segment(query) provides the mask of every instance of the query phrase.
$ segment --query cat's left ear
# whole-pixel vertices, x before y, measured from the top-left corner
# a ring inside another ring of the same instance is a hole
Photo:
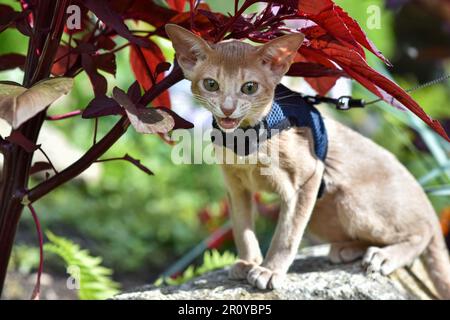
[[[269,66],[276,76],[282,77],[288,70],[294,59],[297,52],[304,40],[304,35],[300,33],[296,33],[294,34],[290,34],[279,37],[265,44],[258,49],[258,53],[260,56],[264,64]]]
[[[209,53],[213,50],[205,40],[184,28],[174,24],[167,24],[165,27],[166,32],[172,42],[176,55],[177,60],[185,75],[185,77],[189,79],[191,73],[198,61],[205,59],[208,53]]]

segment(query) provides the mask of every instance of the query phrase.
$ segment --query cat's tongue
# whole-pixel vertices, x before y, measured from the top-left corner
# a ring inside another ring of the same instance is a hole
[[[241,119],[234,119],[230,118],[226,117],[228,118],[218,118],[218,123],[220,126],[221,127],[225,129],[232,129],[236,127],[239,123],[239,120]]]

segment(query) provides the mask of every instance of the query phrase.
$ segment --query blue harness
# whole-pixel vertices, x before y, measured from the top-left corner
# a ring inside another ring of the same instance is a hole
[[[321,161],[325,162],[328,146],[328,139],[326,129],[320,112],[311,104],[307,102],[303,96],[299,93],[292,91],[280,83],[276,88],[274,100],[271,110],[266,117],[253,127],[249,127],[241,128],[244,134],[248,129],[256,131],[256,140],[252,141],[245,134],[245,146],[243,154],[238,150],[237,135],[233,133],[222,132],[213,118],[213,128],[220,130],[222,136],[221,145],[231,149],[238,155],[247,155],[257,150],[259,143],[271,138],[274,134],[293,127],[307,127],[311,129],[312,134],[314,141],[314,150],[316,155]],[[318,194],[318,199],[322,196],[325,190],[325,185],[323,179]],[[219,144],[216,140],[214,134],[211,137],[213,143]]]

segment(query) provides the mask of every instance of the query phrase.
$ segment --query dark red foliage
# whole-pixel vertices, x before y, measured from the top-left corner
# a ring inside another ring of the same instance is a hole
[[[109,1],[105,0],[83,0],[83,1],[87,8],[93,12],[105,25],[115,30],[119,35],[128,40],[132,43],[141,46],[147,46],[149,41],[146,39],[137,37],[132,34],[127,27],[124,22],[121,16],[110,7]]]
[[[13,53],[11,54],[0,55],[0,71],[2,71],[12,69],[18,67],[22,69],[25,63],[26,57],[22,55]]]
[[[130,63],[132,70],[135,75],[136,79],[142,87],[146,90],[150,89],[153,84],[163,79],[164,75],[161,70],[157,70],[158,65],[166,61],[159,47],[154,42],[150,42],[150,46],[147,48],[142,48],[132,45],[130,49]],[[160,95],[160,96],[153,100],[152,104],[156,106],[163,106],[169,108],[171,107],[169,93],[166,91]]]
[[[18,12],[6,5],[0,3],[0,32],[8,28],[15,28],[30,39],[30,46],[26,57],[13,53],[0,56],[0,70],[22,67],[25,72],[23,86],[30,87],[52,74],[56,76],[74,77],[83,72],[87,74],[93,89],[93,100],[83,109],[82,120],[119,114],[119,119],[109,132],[95,142],[78,161],[28,190],[29,173],[50,168],[46,163],[31,167],[33,153],[39,147],[35,143],[44,120],[66,119],[79,114],[81,110],[73,110],[66,115],[46,118],[46,109],[30,119],[5,139],[0,136],[0,151],[4,154],[5,166],[0,184],[0,252],[0,294],[2,287],[17,225],[24,203],[34,202],[81,173],[100,158],[127,131],[131,122],[135,128],[142,128],[144,120],[154,120],[162,117],[160,126],[166,128],[189,128],[193,126],[169,109],[171,105],[168,89],[182,79],[182,72],[176,64],[167,75],[170,65],[151,36],[155,35],[167,38],[163,27],[170,22],[188,28],[212,43],[227,39],[248,39],[259,43],[263,43],[287,33],[300,32],[305,33],[306,39],[289,71],[289,75],[303,77],[321,95],[327,94],[341,76],[354,79],[374,94],[394,106],[409,110],[418,116],[446,140],[450,141],[440,123],[430,118],[406,92],[392,81],[370,67],[366,61],[365,48],[389,66],[389,62],[368,38],[357,22],[331,0],[255,0],[235,1],[236,6],[234,14],[212,12],[208,6],[197,1],[175,0],[162,1],[146,0],[75,0],[71,1],[35,0],[20,0],[22,11]],[[108,96],[108,83],[103,73],[116,74],[116,53],[125,48],[130,48],[130,69],[134,73],[136,82],[131,85],[126,93],[118,88],[114,90],[121,93],[113,99]],[[81,30],[70,30],[65,26],[66,10],[69,3],[79,5],[82,13]],[[153,31],[144,32],[128,29],[129,20],[142,21],[154,27]],[[147,173],[152,173],[137,160],[127,155],[119,159],[128,161]],[[245,14],[246,9],[258,2],[265,4],[260,13]],[[225,238],[223,234],[208,245],[215,246]],[[66,41],[61,41],[63,31],[67,34]],[[150,128],[149,132],[165,132]],[[149,103],[157,109],[148,108]]]
[[[112,115],[124,115],[125,113],[122,107],[113,99],[104,95],[104,96],[95,97],[88,105],[82,114],[82,118],[88,119],[95,118]]]
[[[32,153],[37,150],[40,146],[35,144],[26,137],[19,131],[17,130],[13,130],[10,136],[6,137],[6,140],[21,147],[22,148],[28,153]]]
[[[179,12],[183,12],[186,5],[186,0],[167,0],[169,7]]]

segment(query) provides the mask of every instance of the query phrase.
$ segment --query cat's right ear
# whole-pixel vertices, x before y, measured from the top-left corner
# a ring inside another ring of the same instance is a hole
[[[207,55],[212,49],[205,40],[184,28],[174,24],[167,24],[165,27],[166,32],[172,43],[176,53],[176,58],[185,75],[185,77],[189,79],[192,71],[198,61],[206,59]]]

